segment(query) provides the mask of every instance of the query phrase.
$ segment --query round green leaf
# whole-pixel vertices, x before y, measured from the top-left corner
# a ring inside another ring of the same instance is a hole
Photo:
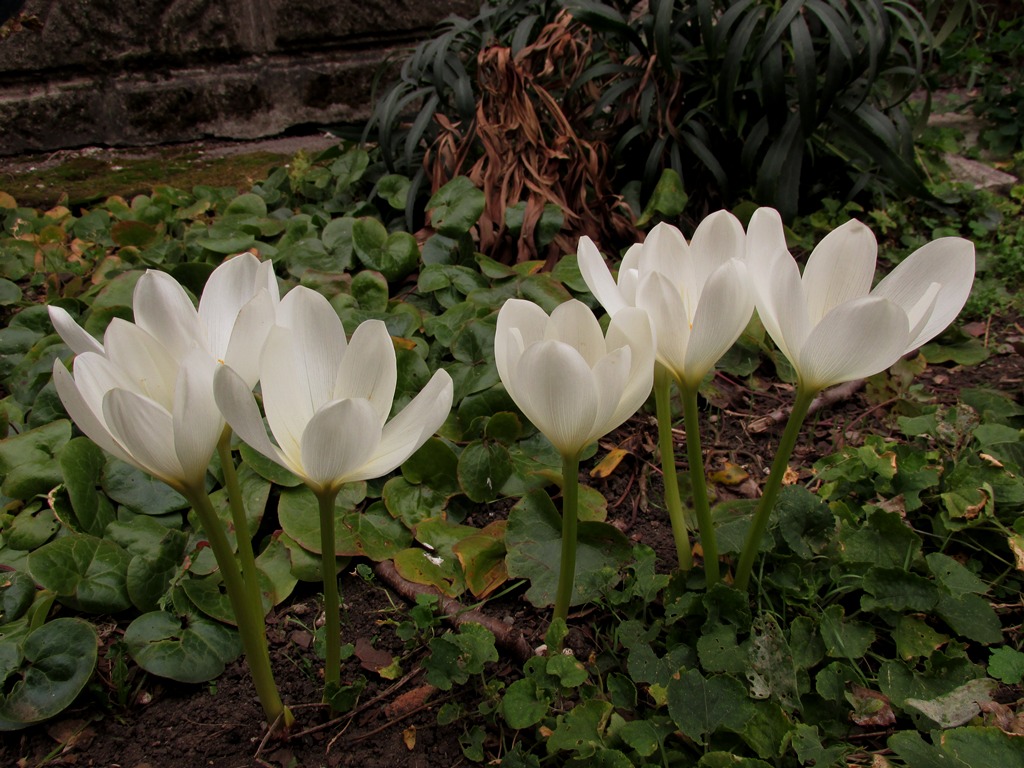
[[[449,444],[436,437],[427,440],[401,467],[402,476],[411,484],[425,483],[440,491],[453,493],[459,490],[456,478],[458,457]]]
[[[252,470],[265,479],[277,485],[288,488],[295,487],[303,483],[300,478],[244,443],[240,447],[240,454],[244,464],[248,465]]]
[[[463,492],[472,500],[478,502],[488,502],[497,498],[505,482],[512,473],[513,467],[508,449],[499,443],[475,441],[467,445],[459,457],[458,466],[458,479]]]
[[[355,275],[352,280],[351,289],[352,295],[356,300],[360,309],[376,312],[383,312],[387,310],[389,294],[387,282],[383,275],[378,272],[368,270],[364,270]]]
[[[480,190],[466,177],[460,176],[453,179],[442,187],[431,197],[426,206],[431,215],[431,223],[434,229],[441,234],[450,237],[458,237],[469,232],[483,213],[485,205],[484,193]]]
[[[0,278],[0,306],[10,306],[19,302],[22,298],[22,292],[17,284],[5,278]]]
[[[507,548],[506,567],[511,578],[528,578],[532,583],[525,596],[537,607],[553,605],[558,579],[558,570],[561,557],[561,517],[547,493],[538,489],[527,494],[510,511],[505,543]],[[598,598],[607,587],[616,580],[620,567],[630,557],[631,547],[625,536],[613,526],[599,522],[580,522],[578,526],[576,568],[571,604],[576,605]]]
[[[58,618],[33,631],[25,640],[20,653],[11,653],[14,643],[0,643],[0,666],[3,672],[2,689],[0,696],[0,730],[6,731],[18,729],[53,717],[71,704],[92,675],[97,659],[97,633],[89,623],[76,618]],[[16,656],[20,662],[14,667],[9,662]]]
[[[347,489],[343,489],[335,505],[335,554],[350,556],[364,555],[374,560],[388,559],[411,544],[412,536],[403,523],[390,515],[382,502],[375,503],[360,512],[356,507],[365,494],[365,484],[354,484],[362,487],[362,494],[351,492],[346,496]],[[318,554],[322,551],[321,544],[318,505],[314,493],[303,487],[282,492],[279,502],[278,514],[282,529],[305,549]]]
[[[124,640],[133,659],[144,669],[152,674],[187,683],[199,683],[215,678],[223,672],[225,666],[242,652],[236,631],[198,615],[180,617],[161,611],[154,611],[136,618],[125,632]]]
[[[127,570],[131,557],[125,550],[112,541],[82,534],[74,534],[57,539],[32,552],[29,557],[29,567],[33,575],[41,585],[57,594],[60,601],[78,610],[96,613],[115,613],[128,608],[131,604],[127,588]]]
[[[382,498],[389,513],[410,528],[427,518],[441,515],[448,499],[451,494],[440,491],[427,484],[412,484],[403,477],[392,477],[385,483],[382,493]]]
[[[102,478],[102,489],[113,500],[140,514],[158,516],[170,512],[184,509],[189,506],[185,498],[165,484],[155,479],[126,463],[111,457],[107,462]]]
[[[0,625],[6,624],[19,618],[26,612],[33,602],[35,595],[35,583],[31,577],[21,571],[14,571],[4,574],[0,579]]]

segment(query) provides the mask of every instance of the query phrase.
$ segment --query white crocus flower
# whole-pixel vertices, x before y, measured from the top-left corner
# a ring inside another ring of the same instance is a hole
[[[50,307],[49,314],[58,333],[76,354],[73,376],[59,360],[54,363],[54,383],[68,413],[84,433],[105,450],[179,490],[201,488],[209,461],[225,426],[213,396],[213,378],[219,362],[232,361],[255,383],[248,358],[256,355],[273,323],[278,292],[271,266],[246,253],[224,263],[210,275],[198,312],[182,287],[166,273],[148,270],[138,281],[133,294],[134,323],[115,318],[107,327],[102,345],[79,327],[63,309]]]
[[[227,365],[216,372],[215,398],[232,429],[250,446],[303,479],[317,495],[334,492],[345,483],[382,476],[399,466],[439,428],[450,411],[453,394],[452,378],[443,370],[438,370],[424,388],[398,415],[388,421],[397,382],[397,364],[393,343],[383,322],[375,320],[363,322],[347,344],[342,323],[325,297],[301,286],[284,296],[278,310],[278,324],[270,332],[260,357],[259,370],[264,408],[276,445],[268,436],[249,385]]]
[[[556,307],[550,317],[537,304],[512,298],[504,303],[499,313],[495,341],[495,361],[501,380],[515,403],[564,457],[578,454],[585,447],[621,424],[638,410],[650,394],[653,378],[654,352],[649,322],[644,312],[628,306],[615,314],[605,336],[592,312],[581,302],[571,300]]]
[[[683,386],[696,387],[741,334],[752,314],[754,303],[744,268],[745,236],[739,221],[730,213],[720,210],[701,221],[689,245],[676,227],[662,223],[651,231],[642,245],[630,247],[620,267],[618,284],[614,283],[603,260],[592,242],[587,238],[581,239],[578,256],[581,272],[592,292],[613,317],[623,306],[636,306],[645,310],[650,318],[657,346],[657,359]]]
[[[853,219],[830,233],[813,249],[802,276],[795,261],[780,243],[782,224],[776,211],[760,208],[751,227],[748,262],[760,317],[767,331],[796,370],[800,385],[808,392],[884,371],[902,356],[935,337],[960,313],[970,293],[975,269],[975,248],[970,241],[955,237],[940,238],[916,250],[875,287],[871,287],[876,265],[877,242],[869,227]],[[755,228],[762,236],[753,238]]]

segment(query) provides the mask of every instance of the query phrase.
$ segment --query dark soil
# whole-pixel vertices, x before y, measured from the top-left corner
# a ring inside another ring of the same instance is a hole
[[[343,641],[355,644],[358,652],[343,663],[343,683],[364,675],[368,683],[354,712],[332,720],[320,704],[322,663],[312,648],[312,633],[319,611],[318,595],[307,585],[269,616],[269,635],[275,672],[283,697],[292,706],[298,722],[287,740],[267,738],[266,724],[242,662],[236,662],[219,678],[204,686],[179,685],[147,676],[134,668],[120,687],[113,685],[110,658],[125,623],[111,621],[105,632],[97,681],[57,720],[21,732],[4,734],[0,743],[0,765],[22,768],[41,766],[103,766],[129,768],[240,768],[257,765],[279,768],[329,766],[448,768],[468,763],[459,744],[469,718],[444,726],[437,725],[437,710],[454,695],[427,686],[418,663],[427,653],[423,644],[410,648],[395,635],[395,623],[404,619],[406,603],[376,577],[367,579],[355,574],[355,561],[341,580],[345,609]],[[749,430],[754,420],[792,401],[790,388],[769,377],[754,377],[751,388],[721,377],[714,405],[705,402],[702,433],[709,474],[731,463],[749,477],[712,488],[720,497],[755,496],[770,464],[781,426],[756,434]],[[592,479],[586,469],[580,479],[597,487],[609,500],[609,519],[635,541],[651,546],[658,554],[659,570],[671,571],[675,558],[670,527],[662,512],[660,468],[652,461],[658,433],[652,416],[640,415],[602,442],[598,458],[617,445],[632,452],[607,479]],[[974,368],[931,366],[915,380],[933,401],[952,403],[964,387],[991,387],[1019,396],[1024,375],[1021,340],[1024,332],[1015,320],[968,328],[987,340],[993,355]],[[858,444],[866,433],[892,434],[894,402],[876,402],[870,386],[808,419],[804,441],[791,463],[807,481],[813,461],[847,444]],[[541,644],[549,612],[529,605],[519,589],[489,602],[482,610],[534,646]],[[571,616],[569,646],[585,658],[594,647],[588,620],[593,607]],[[401,672],[387,680],[377,673],[374,649],[399,660]],[[514,680],[521,661],[506,653],[492,671],[499,679]],[[484,747],[489,756],[502,753],[498,735],[491,733]],[[479,705],[457,689],[458,702],[470,713]],[[508,504],[494,504],[486,513],[504,514]],[[129,700],[126,707],[117,706],[119,693]]]

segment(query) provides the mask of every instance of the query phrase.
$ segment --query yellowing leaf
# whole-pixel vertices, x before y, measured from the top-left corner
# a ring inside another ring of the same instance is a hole
[[[1015,566],[1017,570],[1024,572],[1024,535],[1018,534],[1014,534],[1008,537],[1008,542],[1015,558]]]
[[[404,743],[408,750],[412,751],[415,747],[416,741],[416,726],[411,726],[402,732],[402,738]]]
[[[799,475],[797,471],[788,466],[783,474],[782,485],[793,485],[798,481]]]
[[[591,478],[606,478],[613,474],[615,470],[624,458],[631,453],[623,448],[615,448],[608,453],[589,473]]]
[[[731,486],[738,485],[743,482],[749,477],[749,473],[745,469],[739,465],[726,461],[724,466],[710,475],[710,480],[714,483],[722,485]]]

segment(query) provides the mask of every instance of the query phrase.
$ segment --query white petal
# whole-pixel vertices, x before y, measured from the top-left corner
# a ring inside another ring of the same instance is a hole
[[[636,306],[636,295],[640,274],[639,262],[643,252],[643,245],[638,243],[629,247],[623,257],[618,271],[617,284],[624,302],[629,307]]]
[[[705,286],[697,308],[687,350],[682,380],[690,386],[697,386],[704,377],[737,340],[749,321],[753,310],[753,297],[749,289],[746,271],[742,263],[735,259],[722,266],[711,275]]]
[[[812,327],[808,319],[806,301],[798,267],[792,257],[788,253],[760,254],[753,260],[746,263],[751,283],[754,289],[757,309],[763,325],[780,350],[791,362],[795,361],[804,342]]]
[[[115,317],[108,326],[104,339],[106,358],[134,383],[131,388],[159,403],[164,408],[170,412],[173,404],[175,382],[178,375],[180,358],[173,357],[164,345],[138,326]]]
[[[381,428],[376,409],[365,399],[347,399],[330,403],[315,414],[302,437],[302,460],[305,476],[316,489],[336,488],[348,480],[376,451],[381,438]]]
[[[630,370],[619,403],[610,419],[606,420],[604,432],[610,431],[634,414],[648,398],[652,389],[655,360],[654,341],[649,318],[645,311],[628,307],[614,317],[609,325],[606,343],[610,349],[616,349],[628,345],[630,349]]]
[[[642,253],[639,259],[639,282],[643,282],[646,276],[654,272],[662,274],[680,291],[696,282],[696,274],[690,249],[681,233],[676,227],[660,222],[651,231],[645,240]]]
[[[813,324],[819,321],[834,308],[845,302],[868,295],[874,276],[877,252],[877,242],[874,235],[867,226],[856,220],[850,220],[827,235],[814,249],[808,260],[803,276],[804,293],[807,303],[809,320]]]
[[[137,282],[133,295],[133,308],[136,324],[163,344],[176,360],[183,358],[194,344],[208,348],[207,336],[195,308],[182,286],[168,274],[150,269]]]
[[[970,294],[975,272],[975,249],[973,244],[965,239],[949,237],[930,242],[910,255],[877,285],[871,295],[887,298],[898,304],[913,318],[914,307],[919,304],[932,283],[941,284],[931,312],[923,326],[919,328],[908,344],[908,351],[922,345],[939,333],[960,313]]]
[[[360,398],[368,400],[379,415],[379,426],[383,426],[390,414],[397,382],[397,360],[393,342],[385,324],[378,320],[369,320],[360,324],[349,341],[339,372],[333,395],[333,399]]]
[[[243,441],[266,457],[297,474],[301,473],[301,455],[297,445],[293,461],[285,456],[271,441],[267,435],[263,420],[249,386],[234,370],[227,366],[220,366],[214,375],[214,391],[216,404],[229,425]]]
[[[820,389],[843,382],[872,375],[886,369],[897,361],[906,347],[909,331],[907,317],[903,310],[891,301],[874,297],[864,297],[846,303],[829,313],[811,333],[800,352],[798,360],[792,361],[803,384],[810,389]]]
[[[772,257],[778,253],[789,253],[786,241],[784,227],[780,214],[773,208],[762,207],[755,210],[748,223],[745,244],[746,261],[749,262],[763,254]]]
[[[185,476],[175,451],[172,416],[156,402],[138,394],[120,389],[113,389],[105,396],[103,406],[104,418],[112,434],[134,458],[137,464],[150,474],[175,488],[181,488],[186,482],[195,479]]]
[[[347,344],[342,323],[336,312],[324,296],[300,285],[287,294],[280,304],[279,315],[288,318],[285,324],[290,330],[289,338],[299,369],[290,380],[305,391],[298,396],[308,398],[314,411],[334,399],[335,384]],[[261,362],[261,372],[266,371],[267,365]],[[266,348],[261,359],[266,360],[267,354]]]
[[[228,260],[216,268],[207,281],[199,301],[198,314],[207,331],[210,351],[216,359],[225,360],[236,319],[241,308],[254,297],[256,278],[260,261],[250,253],[243,253]]]
[[[174,403],[172,412],[175,450],[185,478],[201,484],[224,427],[224,420],[215,400],[213,388],[214,373],[222,366],[212,360],[206,351],[196,347],[183,359],[175,390]]]
[[[600,303],[609,315],[613,315],[627,305],[603,258],[592,240],[584,235],[580,240],[578,246],[578,263],[580,271],[590,291]]]
[[[599,361],[592,370],[597,392],[597,404],[595,420],[588,442],[595,440],[618,425],[618,423],[605,427],[615,421],[630,374],[632,356],[630,347],[626,345],[612,351]]]
[[[505,301],[498,313],[495,340],[495,362],[501,381],[509,388],[510,375],[509,370],[517,365],[520,356],[527,346],[543,339],[549,319],[548,315],[534,302],[518,299],[510,299]],[[517,330],[518,336],[513,333],[513,329]]]
[[[109,432],[103,419],[102,408],[102,394],[95,407],[87,401],[77,385],[75,380],[59,360],[54,360],[53,380],[59,396],[68,414],[83,433],[101,448],[121,460],[137,466],[137,462],[132,458]],[[76,360],[81,360],[85,356],[79,356]]]
[[[703,292],[703,288],[710,275],[720,267],[734,259],[743,260],[745,253],[745,235],[742,225],[736,217],[728,211],[720,210],[704,218],[697,227],[690,242],[690,254],[695,267],[696,283],[693,287],[694,293],[698,295]]]
[[[689,316],[685,301],[678,288],[659,272],[648,274],[641,282],[638,293],[638,305],[648,313],[654,333],[658,359],[678,377],[682,374],[692,330]]]
[[[301,357],[294,341],[295,333],[290,329],[275,327],[269,333],[261,355],[260,376],[264,407],[271,430],[282,452],[293,462],[301,463],[301,437],[318,406],[331,401],[330,394],[320,397],[320,402],[314,404],[308,383],[309,373],[306,369],[306,360]]]
[[[88,352],[103,353],[103,348],[101,344],[74,321],[68,312],[59,307],[49,306],[48,311],[51,322],[57,332],[72,351],[77,354]]]
[[[253,388],[258,381],[260,356],[268,334],[275,322],[275,306],[273,298],[266,290],[262,289],[242,307],[238,313],[225,354],[220,359],[233,368]]]
[[[384,427],[381,440],[373,457],[350,480],[372,479],[383,476],[398,467],[437,431],[450,413],[453,397],[453,381],[446,371],[438,370],[419,394]]]
[[[576,349],[589,366],[593,367],[607,352],[604,335],[599,323],[591,310],[584,304],[576,300],[570,300],[556,307],[545,330],[545,339],[560,341]]]
[[[582,450],[591,440],[597,414],[598,399],[597,388],[591,368],[575,349],[564,343],[552,340],[537,343],[527,348],[513,374],[516,381],[517,404],[524,413],[563,455],[573,455]]]

